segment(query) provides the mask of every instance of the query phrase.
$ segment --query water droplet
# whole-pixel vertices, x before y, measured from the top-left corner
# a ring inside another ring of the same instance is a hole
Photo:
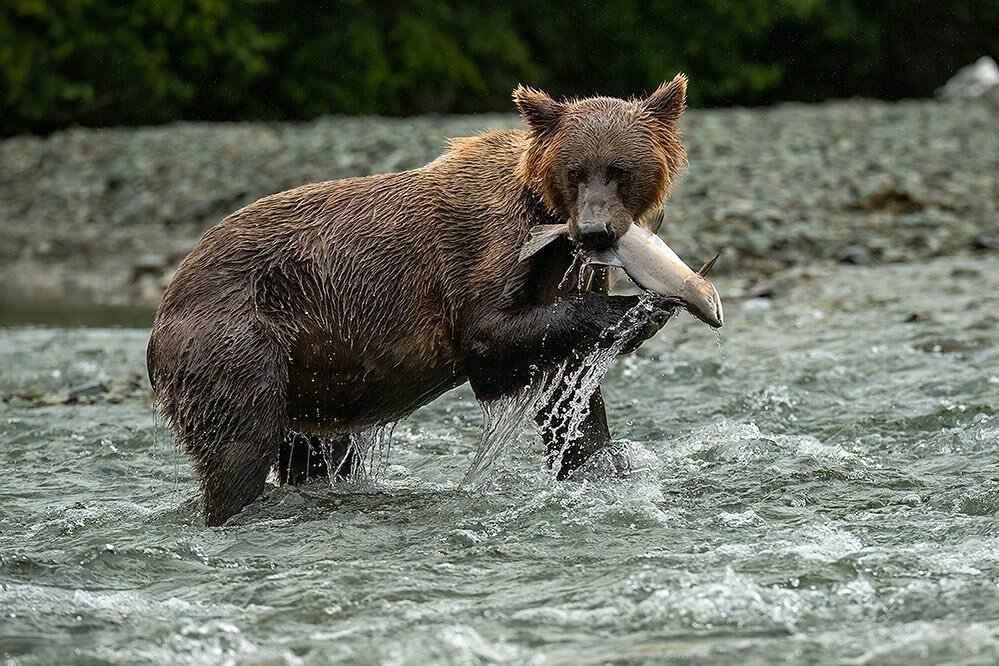
[[[721,364],[719,369],[720,373],[724,368],[725,364],[727,360],[727,355],[724,347],[724,343],[723,338],[719,329],[715,329],[714,332],[716,336],[718,349],[720,354],[721,360]]]

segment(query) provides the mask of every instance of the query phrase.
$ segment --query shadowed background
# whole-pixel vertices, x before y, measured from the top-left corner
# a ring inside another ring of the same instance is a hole
[[[134,2],[9,0],[0,7],[0,133],[42,132],[77,124],[93,126],[148,124],[176,120],[307,119],[330,113],[400,115],[510,110],[509,91],[520,81],[542,86],[555,95],[636,95],[682,69],[692,78],[692,106],[748,105],[790,100],[811,101],[858,96],[885,99],[928,96],[957,69],[985,53],[999,53],[999,4],[993,0],[864,2],[860,0],[704,0],[697,2],[580,2],[567,6],[523,0],[507,3],[416,0],[402,3],[245,0],[138,0]]]

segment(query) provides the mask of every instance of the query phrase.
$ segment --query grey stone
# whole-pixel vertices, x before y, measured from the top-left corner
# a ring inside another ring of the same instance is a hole
[[[981,57],[976,62],[962,68],[937,91],[937,95],[943,99],[967,99],[996,94],[999,89],[999,66],[994,59],[987,55]]]
[[[836,259],[840,262],[863,266],[867,266],[871,264],[872,257],[870,251],[865,246],[856,244],[840,247],[835,254]]]
[[[81,398],[97,396],[106,392],[107,388],[105,384],[101,379],[95,378],[80,378],[71,382],[67,388],[66,394],[70,400],[77,400]]]
[[[971,245],[972,249],[981,250],[988,250],[999,249],[999,233],[981,233],[975,235],[971,241]]]

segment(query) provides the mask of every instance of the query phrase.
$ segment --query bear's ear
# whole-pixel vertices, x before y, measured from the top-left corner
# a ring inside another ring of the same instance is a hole
[[[513,93],[513,98],[518,107],[523,118],[530,128],[540,134],[552,130],[557,124],[564,111],[563,105],[557,102],[544,92],[520,85],[519,84]]]
[[[685,109],[686,101],[686,89],[687,79],[684,74],[679,73],[671,81],[663,84],[646,99],[642,103],[645,109],[652,115],[663,122],[674,123],[679,119]]]

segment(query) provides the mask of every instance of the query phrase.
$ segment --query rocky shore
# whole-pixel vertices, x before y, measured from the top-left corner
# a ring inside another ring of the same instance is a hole
[[[691,110],[682,122],[690,166],[672,196],[663,235],[688,263],[697,264],[722,246],[728,249],[717,270],[728,277],[732,296],[765,294],[781,276],[815,265],[895,263],[965,252],[995,252],[999,247],[999,105],[992,99],[887,103],[857,100],[814,105],[783,105],[766,109]],[[412,168],[425,163],[444,151],[446,137],[465,136],[488,129],[520,126],[515,114],[398,119],[329,117],[306,123],[176,124],[153,128],[62,131],[47,137],[15,137],[0,142],[0,306],[6,309],[68,305],[154,307],[171,272],[204,231],[232,211],[265,195],[313,181]]]

